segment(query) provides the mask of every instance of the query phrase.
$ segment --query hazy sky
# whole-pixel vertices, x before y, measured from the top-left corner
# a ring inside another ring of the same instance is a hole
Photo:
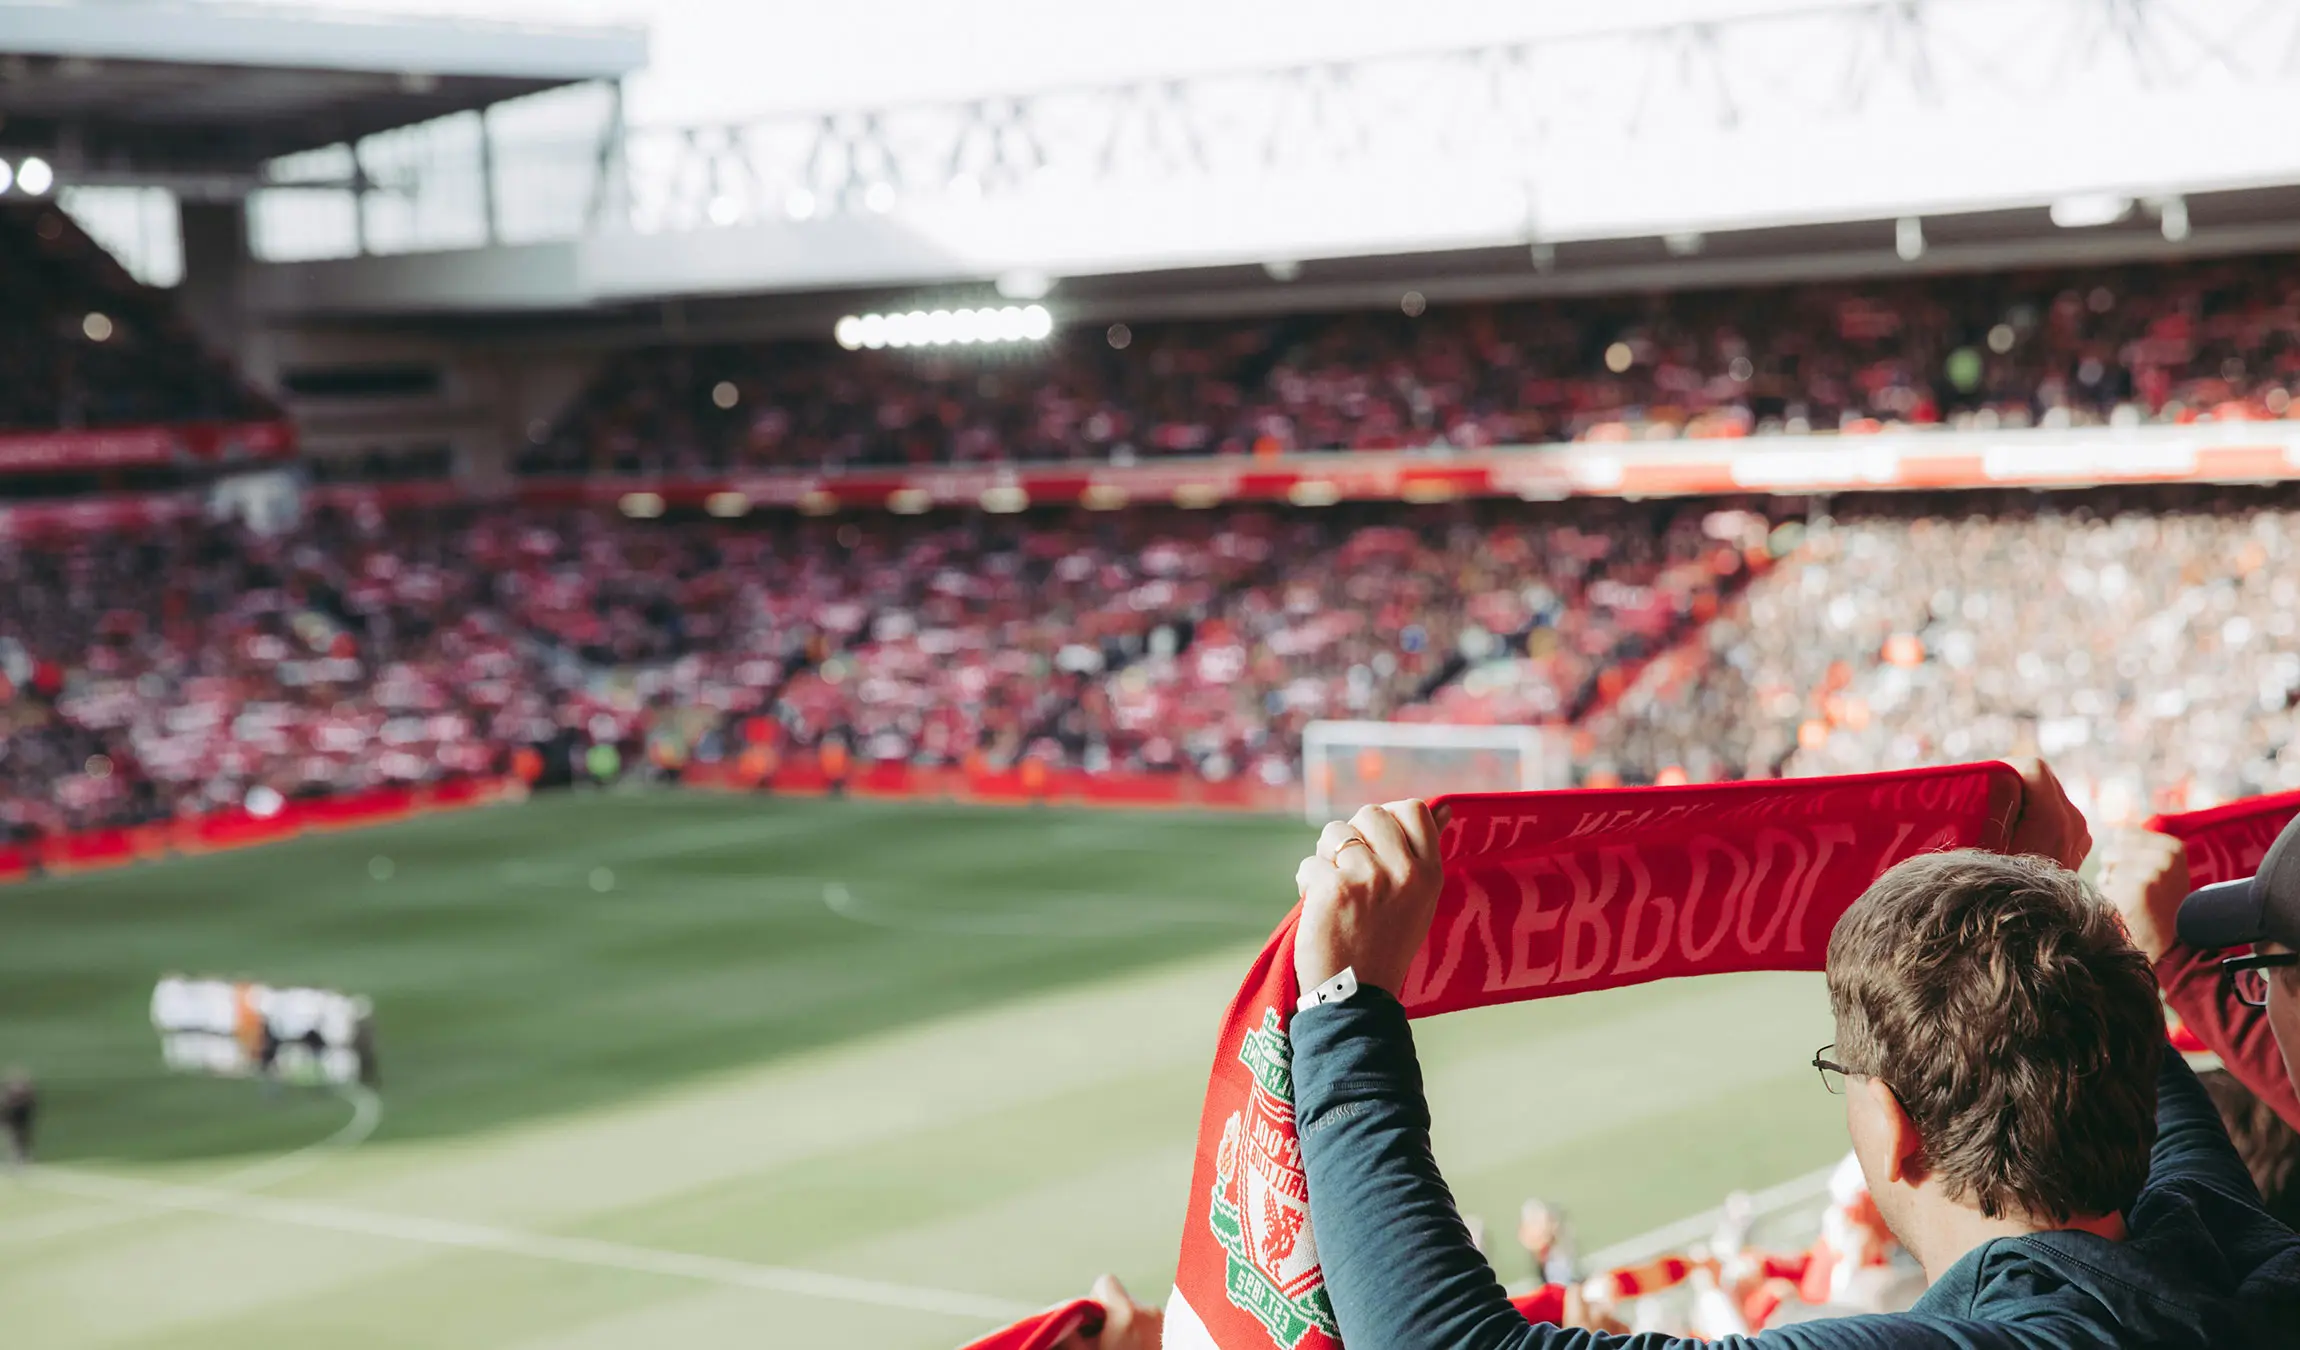
[[[290,0],[330,8],[565,20],[641,22],[652,30],[654,67],[631,86],[631,116],[653,124],[719,118],[769,110],[869,105],[1224,69],[1256,69],[1307,60],[1475,45],[1553,32],[1628,27],[1682,17],[1822,7],[1841,0],[1402,0],[1161,0],[1155,5],[1120,5],[1104,0],[593,0]]]

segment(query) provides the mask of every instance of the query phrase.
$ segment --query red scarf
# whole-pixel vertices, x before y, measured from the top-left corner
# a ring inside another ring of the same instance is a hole
[[[1074,1331],[1095,1335],[1100,1333],[1106,1320],[1103,1305],[1089,1299],[1078,1299],[1036,1315],[964,1346],[960,1350],[1052,1350]]]
[[[2192,886],[2200,886],[2253,875],[2281,829],[2300,812],[2300,790],[2245,799],[2198,811],[2152,817],[2144,828],[2181,839],[2186,846]]]
[[[2016,774],[1998,763],[1839,778],[1453,797],[1432,804],[1446,808],[1441,850],[1447,874],[1431,932],[1402,993],[1415,1017],[1687,975],[1756,970],[1821,970],[1834,923],[1884,869],[1916,854],[1958,847],[2004,848],[2021,794]],[[1340,1345],[1308,1221],[1307,1192],[1293,1116],[1288,1027],[1299,993],[1292,960],[1298,910],[1284,921],[1255,961],[1225,1016],[1203,1114],[1177,1277],[1164,1331],[1168,1350],[1328,1350]]]

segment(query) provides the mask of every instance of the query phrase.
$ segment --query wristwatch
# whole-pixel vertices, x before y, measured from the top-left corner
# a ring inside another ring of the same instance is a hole
[[[1297,1013],[1318,1005],[1346,1001],[1358,992],[1359,984],[1353,968],[1345,968],[1335,976],[1302,995],[1297,1004]]]

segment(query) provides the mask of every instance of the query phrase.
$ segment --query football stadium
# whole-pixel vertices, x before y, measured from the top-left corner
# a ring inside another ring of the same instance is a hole
[[[1438,1347],[2300,1346],[2300,205],[2300,162],[2279,115],[2300,92],[2300,8],[2193,0],[1772,0],[1103,7],[861,0],[828,13],[704,0],[0,0],[0,1345],[37,1350],[325,1346],[1314,1350]]]

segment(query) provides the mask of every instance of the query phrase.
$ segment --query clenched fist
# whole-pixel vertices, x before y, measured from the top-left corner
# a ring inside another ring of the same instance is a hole
[[[1296,877],[1303,911],[1295,942],[1295,967],[1304,993],[1350,967],[1360,984],[1398,994],[1430,926],[1444,877],[1438,851],[1439,825],[1424,802],[1409,800],[1362,808],[1347,822],[1332,822],[1321,832],[1316,853],[1299,864]]]
[[[2009,852],[2018,855],[2031,855],[2045,857],[2072,871],[2078,869],[2091,851],[2092,840],[2087,823],[2047,764],[2037,758],[2010,761],[2021,777],[2023,793],[2015,820]]]

